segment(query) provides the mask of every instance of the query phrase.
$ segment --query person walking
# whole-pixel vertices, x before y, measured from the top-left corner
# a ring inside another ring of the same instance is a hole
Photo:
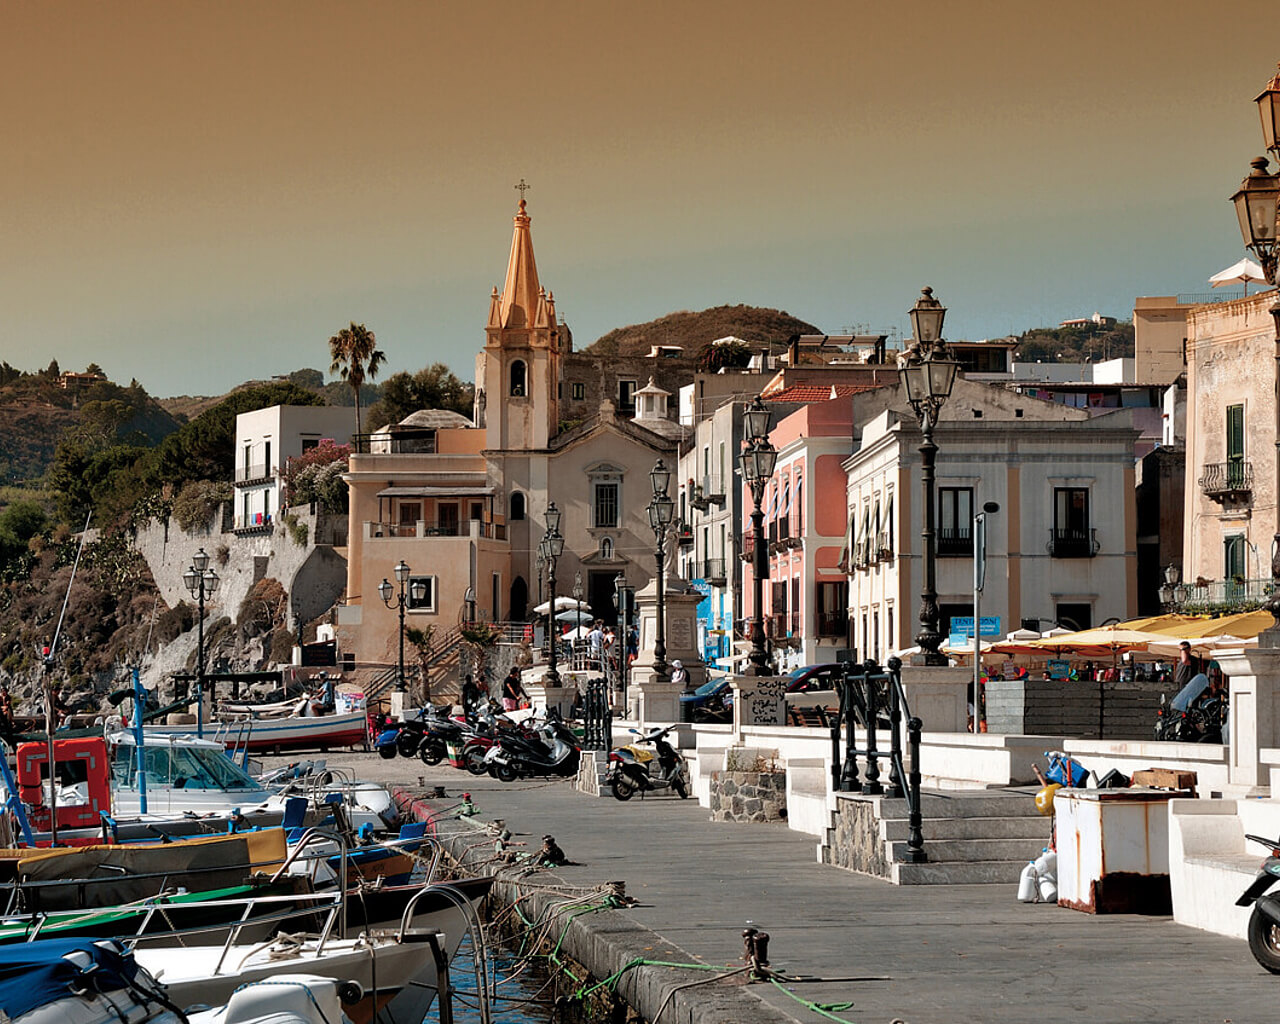
[[[504,711],[514,711],[520,708],[521,700],[528,700],[528,695],[522,684],[520,671],[514,665],[504,680],[502,690],[502,703]]]
[[[470,720],[479,709],[482,699],[481,689],[475,683],[472,674],[467,674],[461,689],[461,700],[464,717]]]
[[[596,619],[587,637],[589,646],[589,658],[598,665],[600,661],[603,644],[603,633],[601,620]]]

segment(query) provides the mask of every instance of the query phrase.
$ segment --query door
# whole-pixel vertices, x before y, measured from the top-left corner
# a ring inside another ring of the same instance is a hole
[[[438,505],[438,527],[440,535],[449,536],[454,536],[458,535],[459,517],[459,504],[455,503],[442,503]]]

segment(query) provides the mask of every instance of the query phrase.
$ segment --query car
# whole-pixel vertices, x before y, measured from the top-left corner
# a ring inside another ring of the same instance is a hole
[[[799,668],[790,673],[790,681],[787,686],[787,693],[800,693],[836,690],[844,676],[845,663],[835,663],[815,664]]]
[[[722,676],[711,679],[691,692],[680,695],[681,716],[684,721],[725,721],[732,711],[733,693],[729,677]]]

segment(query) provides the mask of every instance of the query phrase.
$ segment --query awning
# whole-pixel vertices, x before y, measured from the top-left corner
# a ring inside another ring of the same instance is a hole
[[[381,498],[394,497],[463,497],[481,495],[490,495],[494,494],[494,488],[490,486],[479,485],[474,487],[462,486],[442,486],[438,487],[428,486],[393,486],[385,488],[377,493],[377,497]]]

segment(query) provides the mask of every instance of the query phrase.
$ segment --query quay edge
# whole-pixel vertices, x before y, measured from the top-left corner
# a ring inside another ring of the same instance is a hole
[[[801,1024],[800,1020],[766,1003],[738,978],[702,984],[669,994],[693,982],[707,981],[707,972],[643,964],[626,971],[616,983],[616,994],[647,1021],[652,1021],[661,1009],[663,1024]],[[604,910],[570,918],[560,948],[589,971],[593,979],[609,978],[637,959],[691,963],[704,962],[661,935],[631,920],[624,911]],[[490,897],[509,907],[519,897],[527,915],[537,920],[553,912],[560,899],[554,892],[520,889],[520,882],[579,887],[577,883],[547,870],[540,870],[531,878],[522,876],[528,865],[495,866],[485,862],[492,845],[475,846],[476,837],[466,818],[436,817],[436,837],[459,865],[474,867],[497,878]],[[392,794],[404,814],[420,821],[434,817],[436,810],[421,794],[397,787]]]

